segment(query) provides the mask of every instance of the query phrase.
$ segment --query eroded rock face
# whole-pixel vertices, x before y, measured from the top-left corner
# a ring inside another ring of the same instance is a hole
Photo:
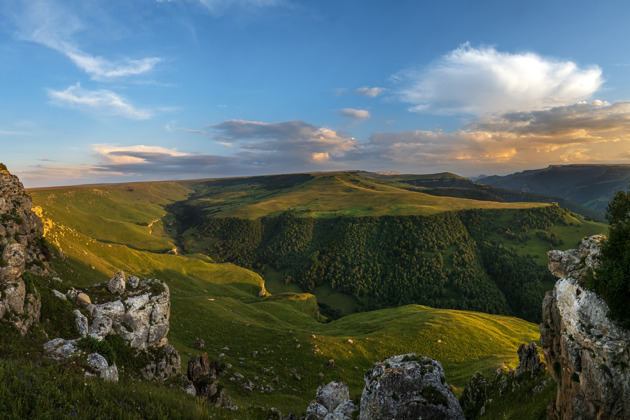
[[[554,405],[549,407],[548,412],[551,417],[566,419],[630,419],[630,368],[630,331],[622,328],[606,317],[609,309],[606,303],[594,293],[584,288],[584,275],[596,266],[601,235],[582,240],[579,251],[549,251],[550,271],[561,277],[552,291],[548,292],[543,301],[543,321],[540,326],[542,347],[552,375],[558,386],[557,398]]]
[[[26,285],[22,276],[26,270],[38,274],[47,274],[48,262],[40,242],[43,231],[42,223],[35,213],[31,211],[32,201],[25,191],[19,179],[5,170],[0,170],[0,247],[1,251],[0,278],[0,319],[10,322],[23,334],[27,332],[31,325],[39,321],[41,302],[39,294],[31,285]]]
[[[158,352],[152,352],[154,359],[140,371],[146,380],[165,380],[181,373],[181,359],[179,354],[175,348],[172,345],[168,344],[159,348]]]
[[[366,385],[361,398],[359,420],[372,420],[388,418],[456,419],[464,420],[464,415],[458,402],[445,380],[444,372],[440,363],[430,358],[414,354],[407,354],[392,357],[379,362],[365,376]]]

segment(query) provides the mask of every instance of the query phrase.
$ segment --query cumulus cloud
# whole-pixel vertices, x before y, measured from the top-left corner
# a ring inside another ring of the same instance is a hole
[[[379,96],[381,94],[387,90],[387,89],[380,87],[362,87],[355,90],[355,94],[362,96],[375,97]]]
[[[19,6],[4,12],[11,17],[17,28],[16,36],[21,39],[40,44],[53,49],[69,58],[76,66],[90,75],[92,79],[102,81],[116,79],[143,74],[152,70],[162,59],[158,57],[148,57],[136,59],[126,58],[112,60],[90,54],[81,49],[74,40],[75,33],[88,29],[80,18],[63,5],[53,0],[30,0],[26,2],[18,2]]]
[[[226,143],[238,143],[242,151],[239,155],[249,164],[254,165],[267,166],[283,162],[287,165],[318,164],[326,163],[333,164],[337,161],[341,161],[357,149],[358,141],[345,133],[322,127],[318,127],[302,121],[289,121],[276,123],[236,120],[231,120],[211,126],[216,132],[214,139]]]
[[[47,93],[52,102],[62,106],[66,106],[95,114],[101,116],[119,116],[130,119],[139,120],[144,120],[152,117],[152,112],[145,109],[138,109],[131,104],[124,98],[109,90],[92,90],[84,89],[77,83],[60,92],[52,89],[48,89]]]
[[[404,85],[399,92],[401,99],[412,104],[411,111],[428,112],[447,114],[466,113],[480,116],[492,113],[527,111],[571,104],[590,98],[600,87],[603,82],[601,69],[596,66],[582,68],[572,61],[563,61],[538,55],[533,53],[513,53],[500,52],[491,47],[474,48],[466,43],[419,71],[408,71],[402,72],[393,78]]]
[[[355,109],[350,108],[347,108],[340,110],[340,114],[344,117],[345,117],[360,121],[362,120],[366,120],[370,118],[370,114],[369,111],[365,110]]]

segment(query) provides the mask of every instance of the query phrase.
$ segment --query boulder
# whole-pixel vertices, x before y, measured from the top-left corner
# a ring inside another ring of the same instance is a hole
[[[109,334],[112,329],[113,324],[112,319],[104,315],[100,315],[93,320],[92,324],[89,328],[88,335],[100,341],[101,341]]]
[[[75,320],[76,326],[80,336],[82,337],[86,337],[87,336],[89,331],[88,324],[88,320],[86,316],[82,314],[79,310],[74,310],[73,312],[75,316]]]
[[[123,271],[117,271],[107,284],[107,287],[110,292],[116,294],[124,294],[126,286],[125,275]]]
[[[307,408],[306,413],[306,420],[323,420],[328,414],[328,410],[322,405],[313,400]]]
[[[543,318],[540,328],[543,353],[550,367],[549,371],[558,385],[556,400],[548,408],[549,418],[614,419],[630,419],[630,365],[630,332],[606,317],[609,309],[605,301],[584,286],[586,274],[597,266],[599,252],[598,245],[602,238],[598,235],[582,240],[579,250],[555,251],[548,254],[555,264],[552,273],[563,276],[556,283],[552,291],[547,292],[542,304]],[[577,254],[578,263],[574,262]]]
[[[188,367],[187,374],[189,379],[194,382],[199,378],[203,376],[216,376],[216,371],[212,369],[212,367],[209,361],[208,355],[205,353],[201,355],[196,355],[191,358],[188,363]]]
[[[344,401],[349,399],[349,390],[347,384],[343,382],[331,382],[317,388],[316,395],[316,402],[320,404],[326,408],[327,412],[332,412]]]
[[[58,298],[63,300],[67,300],[67,296],[62,293],[54,289],[52,291],[54,295]]]
[[[44,343],[44,349],[48,355],[50,357],[56,360],[65,360],[79,352],[76,346],[77,340],[66,340],[61,338],[57,338]]]
[[[464,415],[459,403],[453,394],[444,377],[444,372],[440,363],[428,357],[414,354],[408,354],[391,357],[378,362],[365,376],[365,386],[361,399],[359,419],[366,420],[390,418],[455,419],[464,420]]]
[[[116,365],[109,366],[108,362],[104,357],[97,353],[90,353],[87,358],[87,363],[95,369],[99,374],[100,378],[107,382],[118,382],[118,371]]]
[[[136,276],[129,276],[127,279],[126,284],[133,289],[135,289],[138,285],[140,281],[140,279]]]
[[[5,283],[12,282],[21,277],[25,270],[26,256],[27,251],[23,245],[18,243],[10,243],[4,249],[2,255],[3,267],[0,267],[0,283]]]
[[[78,305],[82,306],[86,306],[91,304],[91,300],[89,296],[83,292],[79,292],[75,297],[75,301]]]

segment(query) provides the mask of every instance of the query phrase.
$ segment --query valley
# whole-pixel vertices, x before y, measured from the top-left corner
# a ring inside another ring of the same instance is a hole
[[[604,230],[606,226],[548,204],[494,202],[424,194],[416,187],[350,173],[338,173],[235,179],[98,185],[30,190],[34,205],[44,219],[46,241],[60,252],[52,264],[61,278],[78,288],[107,280],[114,271],[123,270],[128,274],[165,280],[171,291],[172,306],[169,339],[185,360],[200,351],[195,345],[196,338],[203,338],[209,357],[219,359],[246,378],[259,378],[254,392],[245,390],[238,381],[222,381],[234,403],[242,407],[279,407],[284,412],[303,412],[318,385],[341,378],[349,384],[353,399],[361,394],[364,372],[379,359],[412,351],[440,360],[457,395],[476,370],[490,375],[498,366],[517,366],[516,347],[539,338],[538,324],[507,315],[516,312],[533,320],[540,314],[540,297],[554,282],[546,276],[544,252],[552,248],[570,249],[584,236]],[[440,280],[443,290],[424,289],[416,271],[405,271],[404,266],[425,267],[442,258],[442,265],[424,273]],[[330,259],[317,262],[322,266],[301,266],[295,263],[327,248]],[[377,288],[365,284],[364,294],[353,288],[353,281],[371,275]],[[506,285],[497,280],[507,272],[517,275],[513,263],[530,270],[526,275],[510,277]],[[399,274],[394,277],[380,277],[374,273],[391,271]],[[410,282],[390,287],[397,278],[410,278]],[[477,302],[466,289],[480,289]],[[466,304],[479,312],[461,311]],[[487,263],[498,255],[503,262]],[[169,251],[177,248],[183,251],[179,256]],[[309,277],[326,281],[304,282]],[[334,282],[325,275],[336,272]],[[463,269],[474,266],[473,274]]]

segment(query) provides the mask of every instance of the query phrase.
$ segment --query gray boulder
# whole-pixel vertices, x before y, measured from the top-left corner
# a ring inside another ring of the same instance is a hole
[[[464,420],[464,415],[458,402],[445,380],[444,372],[440,363],[430,358],[414,354],[407,354],[392,357],[378,362],[365,376],[365,386],[361,399],[359,419],[363,420],[400,419],[453,419]]]
[[[140,281],[140,279],[136,276],[129,276],[126,282],[128,286],[134,289],[137,287]]]
[[[97,353],[90,353],[87,358],[87,363],[95,369],[99,374],[100,378],[107,382],[118,382],[119,378],[118,375],[118,371],[116,365],[109,366],[108,362],[104,357]]]
[[[88,320],[86,316],[82,314],[79,310],[74,310],[73,312],[75,316],[75,321],[77,329],[81,337],[85,337],[87,336],[89,331],[88,324]]]
[[[331,382],[317,388],[316,395],[316,402],[320,404],[326,408],[327,412],[332,412],[344,401],[349,399],[349,390],[347,384],[343,382]]]
[[[116,273],[112,277],[107,284],[107,287],[110,292],[116,294],[121,294],[125,292],[126,284],[124,271],[120,271]]]

